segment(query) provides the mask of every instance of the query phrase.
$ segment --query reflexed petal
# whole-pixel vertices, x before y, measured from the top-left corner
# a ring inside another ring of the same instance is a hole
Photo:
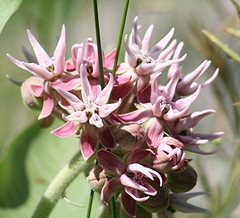
[[[121,196],[121,200],[123,205],[123,207],[127,214],[131,217],[136,217],[136,201],[132,198],[125,192],[122,192]]]
[[[52,131],[51,132],[51,133],[60,138],[65,138],[73,135],[77,132],[79,128],[79,124],[76,122],[68,122],[66,123],[62,126]]]
[[[81,83],[79,75],[73,75],[75,76],[66,75],[68,76],[63,76],[59,79],[51,83],[51,86],[54,88],[59,87],[65,90],[66,91],[70,91],[79,87]]]
[[[31,71],[27,68],[26,68],[24,64],[23,65],[24,62],[18,60],[13,57],[9,54],[7,54],[7,56],[12,63],[13,63],[20,68],[24,70],[26,70],[32,73],[34,74],[32,75],[37,75],[35,73]]]
[[[102,149],[97,152],[97,156],[99,163],[104,170],[108,173],[114,176],[118,176],[122,175],[125,171],[126,169],[126,165],[119,157],[112,153],[108,151]]]
[[[110,69],[112,68],[115,60],[116,53],[116,49],[115,49],[105,57],[104,66],[105,68]]]
[[[46,80],[50,80],[55,76],[50,72],[44,67],[34,63],[27,63],[23,62],[23,65],[29,70],[27,71],[33,72],[38,76]]]
[[[111,132],[108,126],[106,125],[103,126],[103,127],[99,129],[99,133],[98,135],[100,142],[103,146],[108,148],[111,149],[115,147],[115,141]]]
[[[64,70],[65,66],[65,61],[66,43],[66,36],[65,25],[63,25],[62,28],[60,37],[58,43],[54,52],[53,58],[55,70],[54,71],[57,76],[62,74]]]
[[[161,122],[156,118],[152,118],[149,122],[147,126],[146,133],[146,137],[145,135],[146,141],[150,147],[157,147],[160,143],[164,133],[163,131]]]
[[[38,97],[42,96],[44,89],[43,85],[30,85],[32,91],[35,96]]]
[[[93,155],[95,149],[97,144],[97,138],[95,134],[96,133],[88,132],[90,131],[86,131],[82,132],[82,133],[80,137],[81,147],[81,151],[84,159],[86,160]]]
[[[53,109],[54,105],[53,99],[48,95],[44,95],[43,105],[42,110],[38,118],[39,120],[47,117],[51,114]]]
[[[131,153],[128,158],[128,164],[137,163],[135,162],[141,163],[148,155],[153,154],[152,151],[153,150],[147,149],[140,149],[142,150],[137,150]]]
[[[84,108],[84,104],[78,97],[74,95],[69,92],[68,92],[61,88],[57,87],[55,88],[58,93],[63,96],[68,103],[73,107],[73,109],[77,111],[78,110],[82,110]]]
[[[138,110],[125,114],[111,114],[111,121],[116,124],[117,124],[126,123],[124,124],[136,123],[140,124],[144,122],[148,119],[152,117],[153,117],[153,115],[152,110]]]
[[[102,189],[101,194],[101,199],[105,205],[109,205],[108,204],[109,201],[112,197],[122,186],[120,182],[119,177],[116,177],[110,180],[111,181],[106,181],[105,184]]]
[[[36,56],[39,63],[39,64],[44,65],[50,61],[51,60],[47,53],[45,51],[33,35],[28,29],[27,31],[28,37],[30,42],[32,46]]]

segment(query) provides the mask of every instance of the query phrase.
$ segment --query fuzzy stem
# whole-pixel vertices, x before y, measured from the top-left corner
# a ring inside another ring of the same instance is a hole
[[[115,60],[114,63],[113,69],[112,73],[114,77],[115,76],[117,65],[119,57],[120,51],[123,35],[125,25],[126,21],[127,14],[130,0],[126,0],[125,3],[124,12],[123,14],[121,26],[119,35],[117,47]]]
[[[48,218],[51,212],[54,208],[56,204],[64,195],[64,193],[66,189],[79,174],[81,172],[85,170],[89,165],[89,163],[84,160],[81,154],[81,152],[78,152],[62,169],[51,182],[43,195],[34,212],[32,216],[32,218]]]
[[[95,25],[96,35],[97,43],[98,55],[99,63],[100,79],[100,84],[102,89],[103,89],[105,85],[104,81],[104,77],[103,64],[102,57],[101,40],[100,33],[99,22],[98,9],[97,0],[93,0],[94,13]]]

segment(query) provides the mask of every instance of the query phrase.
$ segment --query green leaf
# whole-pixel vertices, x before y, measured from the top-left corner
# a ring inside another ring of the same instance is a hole
[[[240,56],[235,52],[231,49],[225,44],[222,42],[216,37],[212,34],[205,30],[202,31],[203,33],[207,38],[209,40],[213,43],[220,49],[228,55],[229,55],[229,57],[238,62],[240,62]]]
[[[25,161],[27,153],[31,144],[35,137],[37,137],[39,130],[37,127],[40,124],[36,122],[36,123],[32,124],[16,137],[8,147],[9,148],[5,157],[3,157],[0,163],[0,179],[1,177],[0,184],[0,207],[10,207],[14,208],[22,204],[26,199],[29,193],[29,186],[26,173],[25,165]]]
[[[20,6],[22,2],[22,0],[0,0],[0,33],[5,25],[9,19]]]
[[[55,121],[54,125],[45,129],[40,129],[38,122],[33,124],[28,127],[18,136],[12,141],[6,154],[0,163],[0,217],[3,218],[15,217],[22,218],[31,217],[42,195],[54,177],[62,168],[80,149],[79,143],[79,139],[73,136],[66,139],[61,139],[49,133],[49,132],[63,124],[59,121]],[[85,217],[88,200],[90,191],[90,187],[86,180],[84,173],[81,173],[67,189],[65,195],[70,201],[83,206],[81,207],[74,206],[61,198],[51,214],[51,218],[64,217]],[[93,205],[92,217],[97,217],[99,213],[99,195],[96,193]]]

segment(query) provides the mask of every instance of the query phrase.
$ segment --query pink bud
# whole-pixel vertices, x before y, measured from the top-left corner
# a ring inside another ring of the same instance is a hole
[[[42,100],[41,96],[43,89],[43,80],[37,77],[30,77],[24,81],[21,87],[21,93],[24,104],[30,108],[33,109],[41,110],[42,106]]]

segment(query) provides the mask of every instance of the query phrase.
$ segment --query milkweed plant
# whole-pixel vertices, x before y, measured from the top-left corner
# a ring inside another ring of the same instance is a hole
[[[71,57],[66,57],[66,26],[62,26],[60,36],[53,55],[48,54],[28,29],[27,35],[36,57],[28,56],[28,62],[17,59],[11,55],[7,54],[10,61],[21,69],[29,72],[31,76],[21,84],[21,92],[24,103],[29,107],[40,111],[38,119],[42,120],[50,126],[54,117],[62,120],[62,125],[50,132],[57,137],[62,138],[73,136],[79,138],[80,152],[71,161],[72,167],[63,169],[50,184],[36,208],[32,217],[48,217],[57,202],[63,194],[68,185],[75,179],[80,172],[90,167],[87,178],[91,188],[87,217],[91,217],[92,200],[94,193],[99,193],[103,205],[110,209],[110,217],[137,217],[156,213],[163,217],[172,217],[175,211],[205,213],[210,213],[205,209],[191,204],[186,201],[192,197],[208,194],[204,192],[188,192],[195,187],[197,180],[197,173],[191,164],[194,160],[188,158],[189,151],[200,154],[212,154],[201,149],[203,145],[222,136],[223,132],[209,133],[201,133],[194,130],[198,123],[209,115],[214,114],[216,110],[208,109],[191,112],[191,104],[197,100],[202,89],[212,83],[219,73],[217,68],[206,81],[198,82],[199,77],[208,69],[211,64],[210,60],[205,60],[190,73],[185,72],[183,64],[188,55],[181,52],[185,43],[174,40],[174,27],[165,36],[152,46],[153,25],[150,25],[143,36],[139,33],[141,20],[135,16],[130,33],[123,36],[129,1],[126,1],[117,48],[108,54],[102,50],[99,27],[97,1],[94,1],[96,36],[97,42],[90,38],[71,46]],[[119,55],[122,41],[125,55],[123,62],[119,62]]]

